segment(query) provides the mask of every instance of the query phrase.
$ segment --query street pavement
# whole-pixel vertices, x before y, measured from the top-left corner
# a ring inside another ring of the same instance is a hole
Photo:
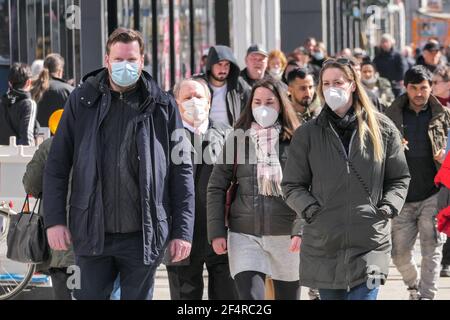
[[[390,274],[386,285],[380,287],[379,300],[407,300],[409,296],[408,293],[399,273],[393,264],[390,265]],[[156,272],[154,299],[157,300],[170,300],[169,283],[168,285],[167,273],[163,264]],[[51,299],[51,288],[47,288],[33,288],[28,290],[16,298],[19,300],[44,300]],[[450,300],[450,278],[446,278],[440,277],[438,284],[438,292],[436,298],[438,300]],[[301,300],[308,300],[308,289],[302,287]],[[415,257],[418,262],[420,268],[420,248],[416,244],[415,253]],[[205,286],[204,299],[207,299],[207,283],[208,279],[206,271],[204,274]]]
[[[408,300],[409,294],[403,282],[400,274],[394,265],[391,262],[390,269],[390,273],[387,281],[385,285],[380,287],[380,290],[378,300]],[[163,266],[158,269],[158,271],[156,275],[154,300],[170,300],[170,294],[167,276],[164,266]],[[435,300],[450,300],[450,278],[440,277],[438,284],[438,292]],[[420,248],[418,243],[415,248],[415,258],[417,263],[420,268]],[[308,288],[302,287],[301,300],[308,300]],[[205,285],[205,290],[203,299],[207,299],[207,272],[204,273]],[[419,274],[421,273],[419,268]]]

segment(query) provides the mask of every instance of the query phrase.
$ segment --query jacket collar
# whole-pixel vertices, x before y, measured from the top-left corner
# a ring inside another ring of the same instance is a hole
[[[397,128],[401,130],[403,123],[403,112],[404,108],[409,108],[409,99],[406,93],[405,93],[394,101],[392,105],[388,109],[386,113],[392,120],[396,124]],[[436,118],[444,112],[444,108],[436,97],[431,94],[428,103],[428,104],[431,109],[432,115],[432,119]]]

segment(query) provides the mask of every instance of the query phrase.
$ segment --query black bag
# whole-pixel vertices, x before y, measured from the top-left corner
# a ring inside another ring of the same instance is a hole
[[[7,238],[7,258],[16,261],[24,263],[34,263],[32,264],[42,263],[48,260],[50,255],[50,251],[44,226],[43,217],[36,212],[36,208],[39,208],[40,199],[37,199],[36,203],[32,211],[29,213],[29,195],[26,198],[21,212],[15,215],[10,215],[10,223]]]

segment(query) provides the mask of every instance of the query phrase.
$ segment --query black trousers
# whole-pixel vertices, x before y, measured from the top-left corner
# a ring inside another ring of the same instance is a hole
[[[67,274],[67,268],[50,268],[48,271],[52,281],[53,297],[54,300],[72,300],[72,291],[68,288],[67,281],[69,277],[69,274]]]
[[[239,300],[265,300],[265,283],[266,275],[262,273],[254,271],[239,272],[235,277],[235,281],[239,294]],[[295,281],[291,282],[285,281],[273,280],[275,297],[276,300],[299,300],[300,298],[301,287],[299,281]]]
[[[450,238],[447,238],[446,242],[443,247],[443,255],[441,264],[444,265],[450,265]]]
[[[120,272],[121,300],[151,300],[153,295],[154,280],[157,264],[152,266],[144,265],[143,260],[143,236],[141,232],[129,234],[106,234],[103,254],[99,256],[76,256],[76,264],[80,268],[81,276],[81,288],[74,289],[74,297],[78,300],[109,300],[112,292],[115,281]]]
[[[234,282],[230,275],[227,255],[219,256],[214,253],[211,247],[208,244],[206,249],[193,247],[193,251],[188,265],[171,266],[167,266],[168,277],[169,281],[171,300],[201,300],[203,296],[204,286],[203,272],[205,264],[208,272],[208,296],[209,300],[237,300],[238,297]]]

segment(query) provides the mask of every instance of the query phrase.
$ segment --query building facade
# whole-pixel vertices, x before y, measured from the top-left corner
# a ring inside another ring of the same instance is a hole
[[[324,42],[329,54],[334,55],[346,48],[354,48],[359,47],[364,49],[372,55],[375,53],[375,48],[379,43],[380,36],[387,31],[396,37],[398,47],[403,47],[407,41],[406,36],[407,25],[406,20],[407,4],[415,1],[389,0],[325,0],[311,1],[281,0],[281,20],[282,50],[289,52],[302,45],[307,37],[314,37],[319,41]]]
[[[152,74],[165,89],[169,89],[175,82],[183,77],[188,77],[199,70],[199,63],[202,52],[215,42],[215,3],[207,0],[37,0],[0,0],[0,29],[2,40],[0,44],[0,92],[4,92],[6,88],[5,80],[10,63],[19,61],[30,64],[37,59],[42,59],[49,53],[59,53],[66,59],[65,78],[80,81],[83,75],[102,66],[105,53],[105,44],[108,36],[116,27],[127,27],[141,31],[144,36],[146,48],[146,70]]]
[[[267,0],[82,0],[0,0],[0,29],[2,40],[0,44],[0,93],[5,92],[7,71],[12,62],[24,62],[30,64],[37,59],[42,59],[49,53],[59,53],[66,59],[65,78],[79,82],[84,74],[102,66],[105,53],[105,45],[108,35],[117,27],[133,28],[142,32],[146,47],[146,70],[150,72],[164,89],[170,89],[177,80],[188,77],[200,71],[200,62],[202,54],[212,45],[217,44],[229,45],[233,48],[240,64],[244,64],[245,52],[250,44],[257,43],[265,46],[268,50],[280,47],[279,1]]]

